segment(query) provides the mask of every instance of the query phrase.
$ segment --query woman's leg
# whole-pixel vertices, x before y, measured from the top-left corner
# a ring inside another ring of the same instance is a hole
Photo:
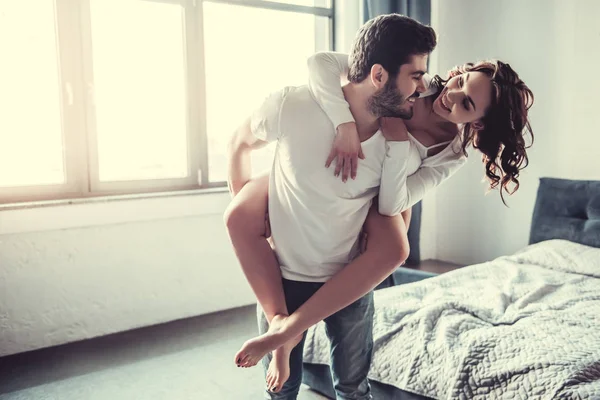
[[[365,229],[368,239],[368,244],[364,252],[330,279],[305,303],[298,310],[288,317],[275,321],[271,325],[268,333],[247,341],[238,354],[248,359],[249,365],[254,365],[268,352],[281,346],[289,340],[299,335],[313,325],[347,306],[360,298],[372,290],[408,258],[409,250],[406,223],[410,217],[409,213],[392,217],[383,216],[378,213],[375,201],[365,222]]]
[[[267,223],[268,175],[249,181],[234,198],[226,211],[224,218],[227,229],[237,257],[244,273],[269,323],[287,317],[288,313],[283,290],[280,266],[268,241],[266,231]],[[279,391],[289,376],[289,358],[291,353],[301,336],[274,351],[273,357],[268,370],[266,379],[268,387],[275,392]],[[247,367],[244,359],[236,356],[236,362],[238,366]]]
[[[251,287],[269,322],[277,314],[288,315],[282,284],[282,280],[280,267],[266,236],[266,223],[269,175],[265,175],[248,182],[233,199],[226,211],[224,217],[225,224],[236,255],[241,265],[243,271]]]

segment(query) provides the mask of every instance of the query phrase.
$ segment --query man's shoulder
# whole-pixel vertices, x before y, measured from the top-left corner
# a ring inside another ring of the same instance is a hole
[[[324,129],[331,129],[331,123],[316,101],[313,98],[309,91],[308,86],[287,86],[271,92],[262,103],[251,115],[251,130],[260,139],[269,142],[281,139],[283,132],[294,132],[300,130],[321,131]]]
[[[307,84],[300,86],[289,86],[285,88],[283,94],[284,98],[282,111],[288,116],[295,115],[301,116],[307,120],[310,118],[327,118],[327,117],[311,93]]]
[[[301,86],[287,86],[281,89],[281,94],[283,98],[287,101],[291,100],[297,102],[301,102],[310,100],[314,103],[314,100],[311,95],[309,90],[308,85],[303,85]]]

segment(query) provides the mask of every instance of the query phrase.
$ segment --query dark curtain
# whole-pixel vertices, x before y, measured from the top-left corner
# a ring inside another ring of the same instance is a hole
[[[405,15],[414,19],[426,25],[430,25],[431,15],[431,0],[363,0],[365,21],[382,14],[397,13]],[[408,232],[408,238],[410,245],[410,255],[407,261],[407,265],[414,265],[420,263],[420,231],[421,223],[422,203],[418,202],[412,209],[412,216]]]
[[[392,13],[399,13],[410,17],[426,25],[430,25],[431,15],[431,4],[430,0],[364,0],[364,10],[365,22],[370,19],[378,15]]]

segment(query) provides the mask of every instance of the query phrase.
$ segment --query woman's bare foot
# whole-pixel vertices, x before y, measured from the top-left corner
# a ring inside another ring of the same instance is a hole
[[[242,347],[235,356],[235,363],[241,367],[251,367],[256,365],[267,353],[280,347],[292,338],[283,330],[287,316],[277,315],[272,319],[267,333],[246,341]]]
[[[292,340],[287,342],[283,346],[273,351],[273,356],[268,369],[266,379],[267,387],[271,392],[276,393],[282,389],[284,383],[288,380],[290,373],[290,366],[289,361],[291,352],[302,339],[302,334]]]

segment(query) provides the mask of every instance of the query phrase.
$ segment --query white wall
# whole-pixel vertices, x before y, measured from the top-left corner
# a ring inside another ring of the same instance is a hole
[[[600,29],[597,18],[600,13],[600,3],[593,0],[554,1],[542,0],[470,0],[442,1],[436,0],[436,17],[432,23],[440,36],[436,53],[437,71],[446,71],[455,65],[484,58],[497,58],[509,63],[534,92],[535,102],[530,114],[536,142],[529,152],[530,166],[523,171],[520,179],[521,187],[515,195],[507,197],[509,208],[504,207],[496,191],[485,195],[484,170],[478,155],[474,150],[467,165],[435,192],[435,221],[430,221],[424,230],[429,233],[422,238],[424,242],[435,243],[435,258],[461,263],[476,263],[514,252],[527,244],[531,218],[539,177],[546,176],[579,179],[600,179],[600,165],[596,158],[600,153],[600,136],[595,128],[600,82],[594,78],[600,57],[600,51],[597,45]]]
[[[64,343],[254,303],[255,299],[237,263],[223,225],[222,214],[229,201],[228,193],[47,207],[0,212],[0,356]]]
[[[600,37],[600,25],[597,18],[600,13],[600,2],[593,0],[579,0],[572,2],[560,2],[555,17],[556,24],[560,25],[566,22],[568,28],[560,39],[564,58],[560,79],[566,78],[562,83],[562,102],[559,111],[562,120],[561,131],[556,134],[561,137],[561,164],[564,168],[562,173],[567,177],[576,177],[584,179],[600,179],[600,162],[597,158],[600,154],[600,133],[598,129],[598,110],[600,106],[600,81],[595,76],[600,64],[600,48],[598,44]]]

